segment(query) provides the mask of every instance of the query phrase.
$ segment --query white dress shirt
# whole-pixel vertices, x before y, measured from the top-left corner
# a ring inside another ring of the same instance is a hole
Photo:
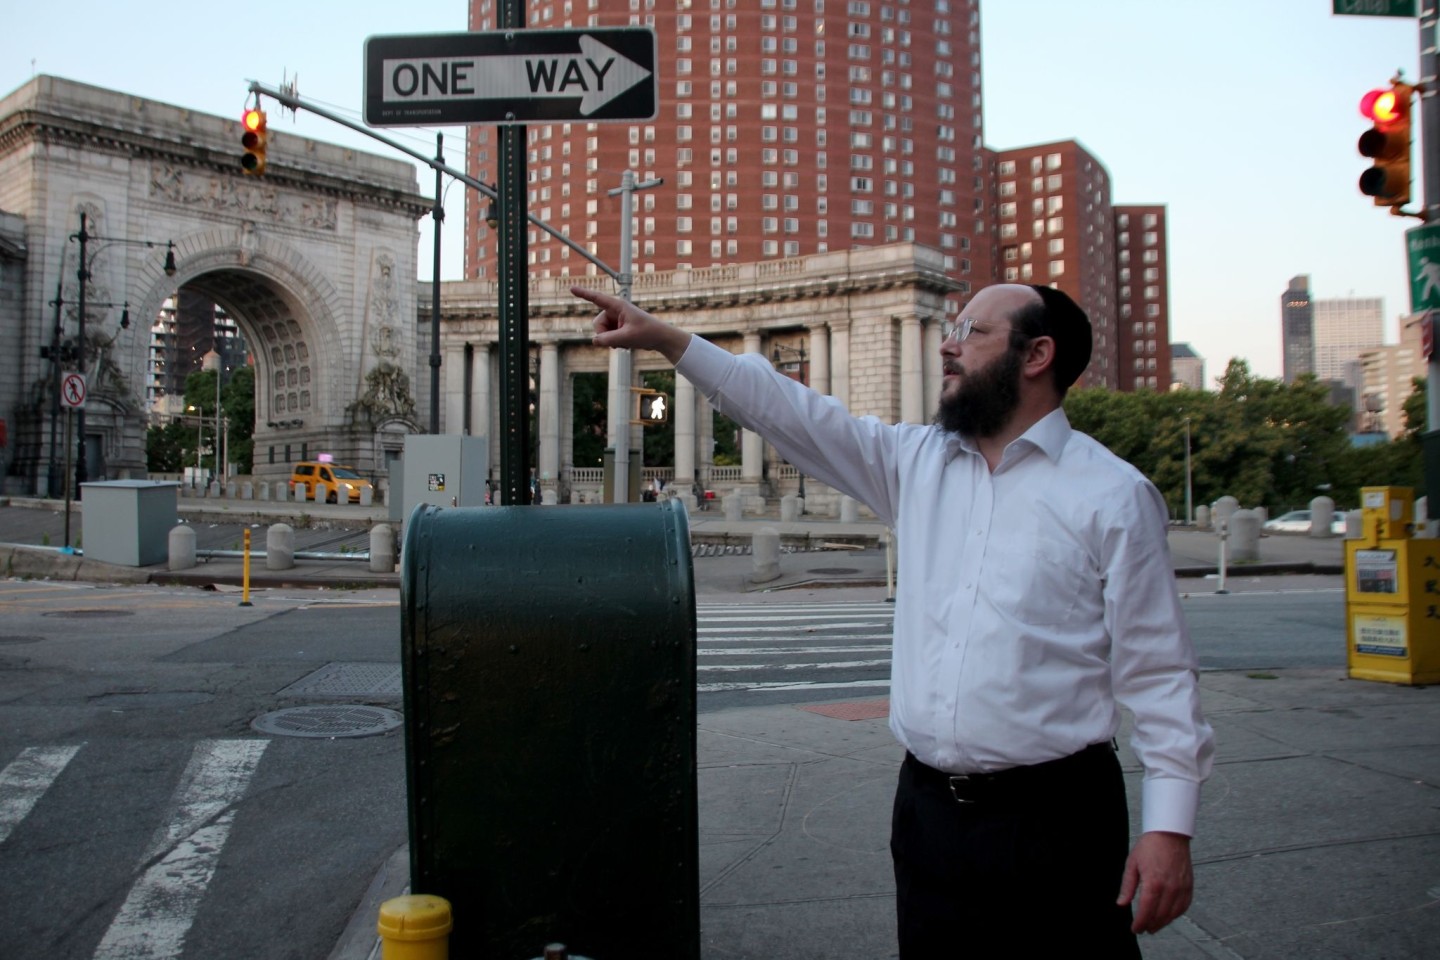
[[[932,425],[885,424],[873,417],[854,418],[841,403],[778,373],[759,354],[740,357],[695,336],[677,367],[724,414],[762,435],[795,467],[864,503],[896,531],[901,552],[894,624],[890,725],[898,741],[926,765],[952,773],[991,772],[1063,757],[1117,734],[1120,703],[1135,715],[1132,747],[1143,765],[1142,828],[1193,835],[1200,785],[1210,772],[1214,735],[1200,712],[1196,662],[1179,605],[1166,537],[1167,517],[1162,497],[1143,475],[1088,436],[1072,430],[1062,410],[1054,410],[1008,446],[994,472],[971,442]]]

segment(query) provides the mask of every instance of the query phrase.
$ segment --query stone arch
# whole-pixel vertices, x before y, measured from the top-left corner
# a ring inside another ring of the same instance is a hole
[[[240,326],[255,354],[257,431],[274,419],[316,418],[334,406],[324,394],[353,378],[349,359],[340,348],[343,311],[339,294],[309,259],[277,239],[257,238],[255,230],[244,225],[235,230],[211,230],[187,236],[176,242],[176,276],[166,278],[158,267],[151,266],[140,316],[155,316],[165,298],[184,285],[201,291],[225,308]],[[276,390],[276,375],[284,375],[284,388]],[[314,428],[328,425],[316,420]]]

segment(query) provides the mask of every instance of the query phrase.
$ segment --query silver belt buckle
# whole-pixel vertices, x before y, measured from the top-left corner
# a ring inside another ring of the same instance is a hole
[[[962,797],[957,790],[957,785],[968,784],[971,779],[970,775],[952,775],[948,777],[948,784],[954,800],[960,804],[975,804],[975,800]]]

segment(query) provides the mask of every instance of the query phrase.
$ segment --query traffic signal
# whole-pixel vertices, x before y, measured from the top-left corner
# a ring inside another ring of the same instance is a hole
[[[664,392],[648,391],[637,394],[639,403],[639,415],[637,419],[644,424],[658,424],[666,422],[668,418],[668,397]]]
[[[1411,179],[1410,163],[1412,138],[1411,107],[1414,87],[1397,79],[1389,87],[1370,91],[1361,99],[1360,112],[1374,126],[1360,136],[1357,147],[1361,155],[1373,160],[1374,165],[1360,176],[1359,184],[1362,194],[1373,197],[1375,206],[1399,207],[1409,202]]]
[[[266,169],[267,125],[265,111],[256,108],[246,110],[242,116],[242,145],[244,149],[241,159],[241,167],[247,175],[256,176],[263,175]]]

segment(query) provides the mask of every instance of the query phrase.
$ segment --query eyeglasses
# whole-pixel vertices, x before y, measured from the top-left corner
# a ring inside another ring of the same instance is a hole
[[[946,320],[942,324],[942,343],[953,339],[957,343],[962,342],[968,338],[973,331],[977,322],[975,318],[968,318],[961,321]]]

